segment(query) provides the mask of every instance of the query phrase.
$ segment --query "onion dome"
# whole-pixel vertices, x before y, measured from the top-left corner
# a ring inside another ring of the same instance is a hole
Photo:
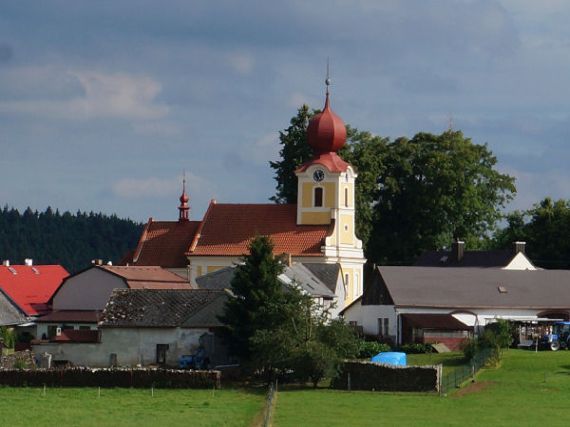
[[[307,131],[308,144],[312,147],[317,156],[325,153],[336,152],[346,144],[346,127],[342,119],[331,110],[329,103],[329,95],[327,86],[326,100],[324,108],[322,112],[316,115],[310,120]]]
[[[189,219],[189,212],[190,208],[188,203],[189,201],[189,196],[187,195],[185,185],[186,187],[186,180],[184,177],[183,182],[183,188],[182,193],[179,199],[180,203],[180,206],[178,207],[179,211],[179,221],[188,221]]]

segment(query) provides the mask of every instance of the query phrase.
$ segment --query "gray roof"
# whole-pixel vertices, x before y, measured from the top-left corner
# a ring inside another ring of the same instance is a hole
[[[338,263],[331,264],[323,263],[303,263],[302,265],[309,270],[323,283],[334,293],[336,290],[338,279],[340,272],[340,264]]]
[[[335,294],[321,279],[308,268],[307,269],[308,264],[294,263],[290,266],[286,266],[283,272],[279,277],[281,282],[287,285],[294,283],[300,286],[302,290],[315,297],[334,298]],[[335,281],[335,288],[336,286],[336,279]]]
[[[5,292],[0,288],[0,326],[16,325],[24,323],[27,321],[25,314]]]
[[[511,250],[496,250],[478,251],[474,250],[468,251],[464,251],[463,258],[459,261],[454,260],[451,251],[440,250],[442,251],[432,251],[424,252],[417,260],[414,265],[424,267],[502,267],[506,266],[511,262],[515,255]]]
[[[395,305],[401,306],[456,308],[508,308],[551,309],[570,309],[570,270],[511,270],[480,268],[473,268],[397,267],[377,267],[380,274]]]
[[[299,285],[303,290],[313,296],[328,298],[335,298],[335,293],[336,285],[340,268],[338,264],[330,264],[316,263],[312,264],[304,263],[293,263],[292,266],[285,266],[283,273],[279,277],[280,281],[285,285],[290,285],[293,281]],[[220,290],[221,289],[230,289],[232,280],[235,272],[234,266],[221,269],[196,278],[196,282],[200,289]]]
[[[202,289],[218,290],[229,289],[232,278],[233,279],[235,266],[229,266],[216,271],[200,276],[196,278],[196,282],[199,288]]]
[[[228,296],[225,291],[196,289],[171,289],[167,290],[147,289],[114,289],[110,299],[105,308],[100,325],[106,327],[212,327],[222,326],[217,317],[222,314],[224,304]]]

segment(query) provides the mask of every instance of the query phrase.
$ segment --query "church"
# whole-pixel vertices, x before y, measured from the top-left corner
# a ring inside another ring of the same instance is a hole
[[[212,200],[201,222],[190,219],[189,197],[184,184],[180,200],[178,221],[156,221],[150,218],[143,231],[136,248],[123,262],[128,265],[139,266],[160,266],[188,279],[194,287],[198,277],[238,263],[241,257],[247,253],[250,240],[257,235],[269,236],[274,244],[274,252],[276,256],[286,255],[293,263],[311,263],[336,264],[340,266],[344,288],[342,306],[348,305],[362,294],[364,256],[361,242],[355,234],[355,188],[356,170],[336,153],[346,142],[346,128],[342,119],[331,110],[328,80],[324,110],[310,120],[307,131],[307,142],[314,151],[313,159],[296,169],[298,184],[298,199],[296,204],[225,204]]]

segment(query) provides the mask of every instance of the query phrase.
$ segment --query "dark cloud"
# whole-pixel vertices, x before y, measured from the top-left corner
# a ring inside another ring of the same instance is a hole
[[[6,63],[12,60],[13,56],[13,50],[11,46],[6,44],[0,43],[0,64],[5,63]]]

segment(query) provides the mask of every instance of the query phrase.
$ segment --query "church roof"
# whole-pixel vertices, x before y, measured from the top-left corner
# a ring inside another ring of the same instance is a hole
[[[322,256],[321,248],[324,244],[325,237],[330,234],[331,225],[296,225],[297,205],[291,204],[218,204],[212,201],[189,249],[188,255],[217,256],[240,256],[248,252],[248,245],[252,238],[258,235],[267,235],[273,240],[275,254],[286,253],[296,256]]]
[[[145,227],[133,256],[131,260],[127,260],[127,263],[139,266],[154,266],[158,265],[167,268],[183,268],[187,266],[187,261],[185,254],[191,243],[201,222],[202,221],[153,221],[151,218]]]

